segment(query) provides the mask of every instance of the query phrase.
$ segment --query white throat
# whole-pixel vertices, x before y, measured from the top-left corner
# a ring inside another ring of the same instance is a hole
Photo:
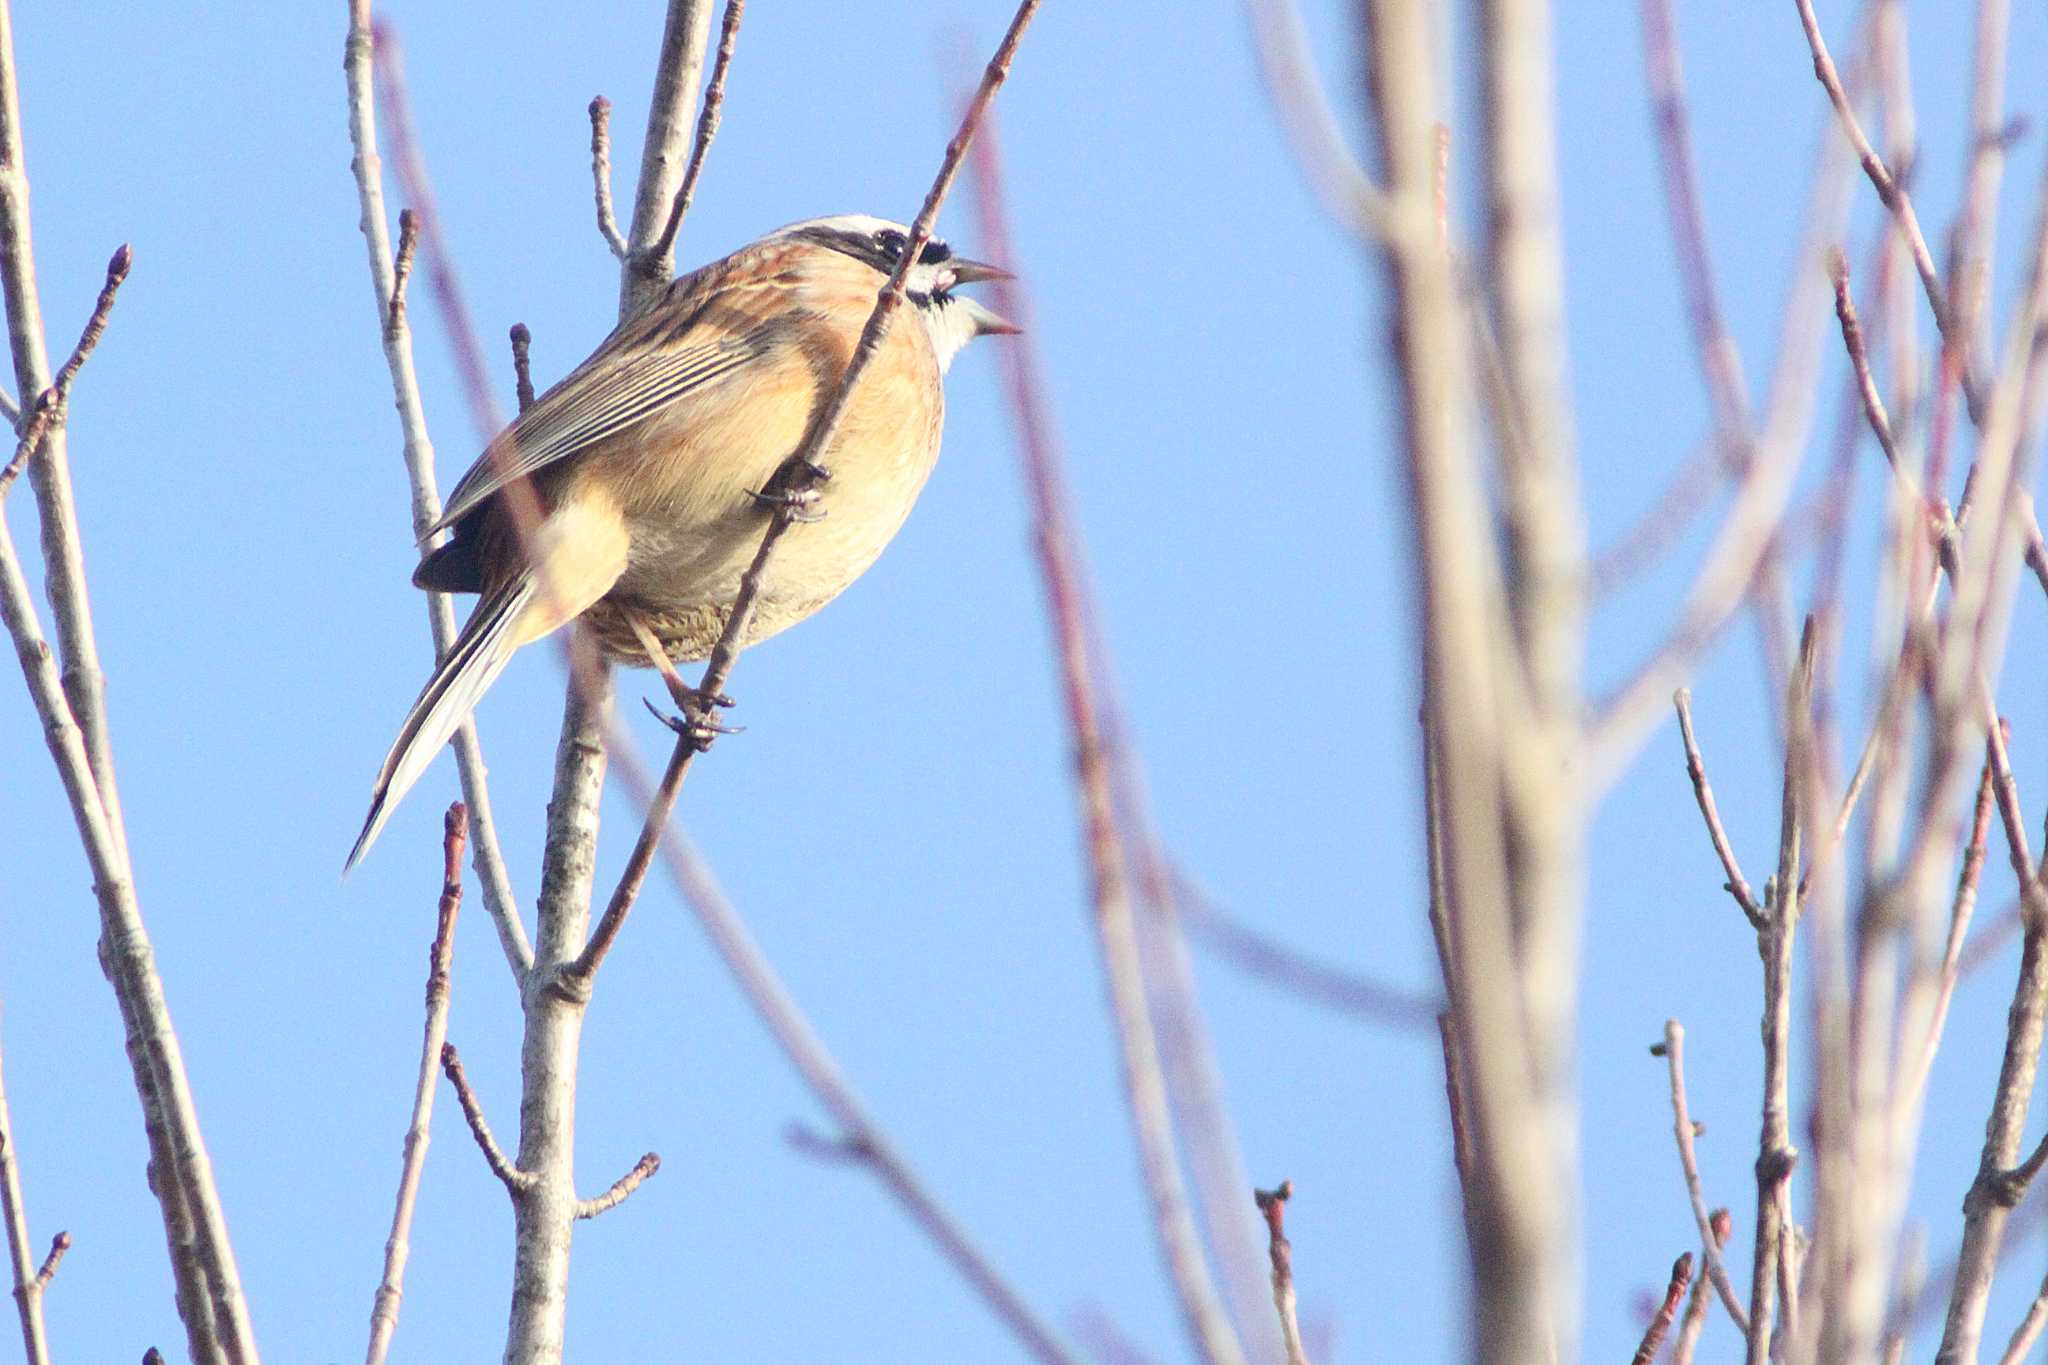
[[[953,359],[966,344],[980,333],[980,325],[971,301],[956,297],[941,296],[916,309],[926,327],[941,374],[947,373]]]

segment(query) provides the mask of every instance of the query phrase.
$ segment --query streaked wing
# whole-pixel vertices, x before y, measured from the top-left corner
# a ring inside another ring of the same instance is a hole
[[[771,342],[773,323],[742,333],[714,325],[677,325],[675,312],[660,308],[621,327],[599,350],[529,407],[468,470],[452,491],[435,531],[451,526],[509,483],[568,457],[626,429],[761,356]],[[711,310],[691,309],[697,318]]]

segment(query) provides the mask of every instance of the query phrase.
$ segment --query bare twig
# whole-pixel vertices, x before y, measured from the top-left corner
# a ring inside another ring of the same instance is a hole
[[[386,1244],[382,1278],[374,1296],[366,1365],[380,1365],[387,1357],[397,1321],[409,1251],[409,1232],[429,1142],[437,1066],[446,1038],[451,986],[450,970],[454,930],[462,896],[461,861],[468,828],[466,808],[458,801],[449,807],[444,819],[442,885],[437,910],[436,931],[429,950],[422,1047],[410,1120],[404,1140],[400,1178],[391,1228]]]
[[[1739,1300],[1727,1274],[1704,1193],[1694,1145],[1697,1128],[1689,1113],[1684,1072],[1684,1029],[1676,1019],[1667,1020],[1661,1045],[1653,1049],[1665,1058],[1669,1077],[1675,1135],[1686,1188],[1701,1237],[1707,1275],[1739,1331],[1748,1332],[1750,1319]]]
[[[1675,544],[1682,530],[1711,504],[1709,495],[1718,487],[1727,471],[1718,439],[1708,439],[1671,472],[1662,491],[1625,531],[1594,556],[1588,571],[1588,595],[1596,599],[1613,594],[1654,563],[1661,554]]]
[[[1712,843],[1727,875],[1726,887],[1753,927],[1760,931],[1766,926],[1766,918],[1742,872],[1719,815],[1695,735],[1690,709],[1690,690],[1681,687],[1674,695],[1689,776]]]
[[[616,259],[625,260],[628,250],[627,244],[618,227],[612,198],[609,119],[612,104],[604,95],[593,97],[588,107],[591,130],[591,151],[595,209],[598,229]]]
[[[1893,216],[1909,250],[1939,332],[1956,351],[1964,389],[1974,413],[1982,404],[1981,388],[1968,372],[1966,340],[1951,333],[1955,331],[1953,313],[1908,193],[1866,136],[1818,25],[1811,0],[1793,0],[1813,59],[1814,70],[1836,111],[1844,133],[1885,208]]]
[[[459,1104],[476,1142],[489,1168],[515,1198],[533,1188],[538,1179],[533,1172],[518,1168],[504,1153],[497,1143],[484,1114],[481,1103],[469,1083],[456,1048],[452,1043],[443,1043],[440,1053],[441,1068],[455,1089]]]
[[[515,375],[515,394],[518,411],[523,414],[533,403],[535,395],[531,374],[531,332],[522,322],[512,325],[509,336]]]
[[[1988,831],[1993,809],[1992,772],[1991,759],[1988,752],[1975,803],[1970,832],[1951,905],[1949,931],[1937,981],[1930,1021],[1907,1084],[1901,1093],[1901,1102],[1917,1109],[1942,1038],[1955,987],[1961,972],[1962,949],[1976,902],[1980,877],[1987,855]]]
[[[1285,1345],[1287,1365],[1309,1365],[1297,1319],[1296,1298],[1291,1267],[1291,1244],[1284,1231],[1285,1205],[1292,1195],[1291,1181],[1282,1181],[1275,1189],[1254,1191],[1255,1203],[1265,1220],[1268,1230],[1272,1291]]]
[[[1781,1271],[1790,1272],[1783,1255],[1790,1219],[1789,1181],[1798,1154],[1790,1142],[1790,1015],[1794,937],[1800,914],[1801,794],[1811,756],[1811,708],[1816,639],[1813,622],[1809,617],[1786,704],[1786,743],[1777,870],[1765,905],[1766,923],[1757,936],[1764,965],[1763,1010],[1764,1079],[1758,1160],[1756,1166],[1758,1193],[1749,1318],[1746,1331],[1748,1365],[1764,1365],[1769,1353],[1772,1324]],[[1794,1305],[1789,1297],[1784,1305],[1788,1320]]]
[[[10,532],[0,517],[0,607],[83,843],[100,915],[100,963],[117,997],[154,1172],[180,1312],[195,1361],[255,1361],[257,1353],[225,1220],[172,1020],[136,894],[113,767],[104,695],[64,432],[54,424],[27,472],[38,506],[45,594],[52,608],[62,673],[43,634]],[[10,5],[0,0],[0,277],[15,377],[21,394],[40,394],[52,385],[36,281]]]
[[[1701,1274],[1693,1281],[1678,1335],[1673,1342],[1670,1365],[1691,1365],[1708,1313],[1707,1293],[1710,1277]],[[1717,1252],[1724,1246],[1732,1230],[1732,1221],[1726,1208],[1713,1210],[1710,1220],[1709,1240],[1703,1241],[1703,1247],[1711,1246]]]
[[[1099,689],[1085,591],[1051,433],[1045,421],[1034,350],[1021,344],[1006,348],[1002,358],[1013,404],[1034,524],[1034,541],[1047,598],[1068,728],[1072,732],[1076,788],[1089,873],[1093,918],[1121,1056],[1123,1081],[1156,1239],[1179,1302],[1183,1325],[1200,1360],[1237,1363],[1245,1358],[1206,1262],[1178,1159],[1158,1036],[1147,1000],[1132,881],[1134,853],[1121,826],[1107,699]],[[984,236],[995,246],[1004,235],[991,150],[977,158]],[[1001,280],[996,303],[1028,330],[1024,298]]]
[[[871,1115],[697,854],[679,834],[664,824],[660,837],[663,860],[681,893],[762,1022],[843,1134],[832,1154],[859,1160],[870,1170],[1031,1355],[1043,1365],[1079,1365],[1076,1357],[971,1240],[963,1227],[928,1188]]]
[[[369,0],[350,0],[350,23],[345,59],[353,163],[374,299],[398,412],[411,499],[413,535],[418,537],[439,520],[441,512],[433,458],[404,309],[404,278],[395,268],[401,261],[410,266],[411,252],[403,247],[395,260],[387,223],[372,77],[373,42]],[[497,836],[480,743],[473,720],[464,720],[453,741],[471,833],[470,847],[483,898],[514,979],[522,981],[532,965],[532,951]],[[429,625],[437,656],[450,648],[457,634],[452,605],[446,593],[427,593]],[[405,240],[417,241],[416,218]]]
[[[13,1291],[28,1365],[49,1365],[50,1360],[42,1311],[42,1290],[48,1279],[34,1268],[29,1237],[26,1205],[15,1147],[11,1118],[6,1102],[4,1085],[0,1085],[0,1221],[4,1219],[14,1281]],[[54,1243],[46,1265],[52,1274],[60,1252]],[[59,1242],[68,1247],[68,1234],[59,1234]]]
[[[1685,1295],[1692,1278],[1694,1257],[1687,1251],[1674,1262],[1664,1299],[1648,1324],[1632,1361],[1632,1365],[1652,1365],[1677,1313],[1679,1302]]]
[[[1333,1007],[1370,1022],[1424,1031],[1431,1028],[1442,1003],[1380,982],[1296,950],[1254,930],[1226,912],[1188,878],[1176,873],[1173,880],[1177,905],[1191,936],[1242,969],[1297,997]]]
[[[659,1170],[662,1161],[657,1153],[647,1152],[630,1170],[611,1185],[603,1195],[578,1201],[574,1216],[579,1219],[593,1218],[621,1204],[648,1178]]]
[[[706,87],[689,164],[660,234],[649,250],[658,257],[671,257],[680,227],[693,201],[708,153],[720,124],[725,88],[736,43],[737,32],[744,12],[745,0],[727,0],[711,77]]]
[[[1266,93],[1279,115],[1305,179],[1330,217],[1345,229],[1369,241],[1384,233],[1388,209],[1383,195],[1351,152],[1317,70],[1296,0],[1246,0]]]
[[[77,374],[102,337],[117,293],[132,266],[132,248],[124,243],[109,260],[105,281],[77,344],[48,387],[37,396],[27,424],[21,429],[15,452],[5,467],[0,469],[0,498],[4,498],[9,487],[37,450],[41,449],[54,429],[65,423],[70,391]]]
[[[59,1266],[73,1244],[72,1235],[67,1231],[61,1231],[52,1238],[49,1250],[35,1274],[34,1281],[39,1289],[46,1289],[54,1277]]]
[[[1847,256],[1838,248],[1830,254],[1830,274],[1834,289],[1836,313],[1866,418],[1894,474],[1912,484],[1912,475],[1902,462],[1893,434],[1890,420],[1874,377],[1849,283]]]

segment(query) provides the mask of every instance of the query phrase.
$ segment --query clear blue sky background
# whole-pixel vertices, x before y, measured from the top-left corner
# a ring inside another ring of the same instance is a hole
[[[138,264],[73,404],[73,454],[139,884],[206,1124],[262,1343],[274,1362],[344,1361],[361,1352],[407,1114],[449,762],[431,772],[356,876],[336,880],[380,754],[429,663],[394,424],[356,224],[340,75],[343,5],[149,7],[90,0],[16,15],[41,283],[54,349],[69,346],[116,243],[133,241]],[[1235,6],[1054,4],[1031,33],[1001,106],[1019,257],[1034,303],[1111,643],[1164,832],[1187,865],[1250,923],[1390,983],[1427,990],[1409,586],[1377,289],[1361,252],[1318,215],[1286,155]],[[955,366],[945,460],[897,545],[838,605],[743,660],[733,684],[747,728],[693,775],[681,811],[741,909],[901,1145],[1035,1303],[1063,1323],[1092,1305],[1161,1360],[1184,1356],[1142,1208],[1083,895],[1065,753],[993,345]],[[605,972],[586,1034],[578,1167],[594,1192],[652,1147],[667,1163],[629,1206],[578,1230],[570,1345],[573,1360],[1000,1361],[1018,1352],[865,1175],[793,1154],[782,1129],[817,1114],[659,879]],[[1701,833],[1668,723],[1593,827],[1582,1049],[1587,1359],[1624,1359],[1672,1256],[1694,1244],[1653,1042],[1668,1015],[1686,1021],[1706,1182],[1747,1246],[1758,1078],[1756,953]],[[1203,961],[1199,977],[1252,1175],[1297,1183],[1290,1219],[1304,1321],[1339,1362],[1448,1358],[1463,1340],[1464,1272],[1435,1040],[1334,1017]],[[115,1009],[96,966],[89,880],[35,724],[15,683],[0,680],[0,981],[8,1088],[36,1233],[78,1237],[48,1302],[59,1359],[98,1362],[181,1348]],[[615,102],[619,196],[629,201],[660,17],[656,0],[393,6],[444,220],[482,327],[530,324],[542,383],[583,357],[613,323],[617,270],[592,228],[583,105],[601,91]],[[758,3],[747,16],[723,131],[681,249],[693,264],[803,216],[913,213],[948,131],[961,36],[984,51],[1008,7],[953,0],[909,7]],[[1579,440],[1596,543],[1625,527],[1705,429],[1655,178],[1633,5],[1561,5],[1561,126]],[[1752,377],[1767,366],[1821,104],[1790,4],[1680,6],[1713,251]],[[443,1091],[396,1357],[493,1360],[502,1345],[511,1219]],[[1934,1085],[1915,1216],[1937,1261],[1951,1249],[1994,1075],[2011,955],[1964,986]],[[1697,712],[1730,828],[1760,884],[1778,804],[1752,630],[1734,629],[1696,679]],[[480,712],[515,880],[531,898],[562,677],[540,650],[516,663]],[[452,1033],[501,1133],[516,1128],[517,1011],[494,937],[473,895],[460,931]],[[1959,173],[1969,30],[1958,5],[1912,6],[1929,223],[1944,227]],[[1612,681],[1655,639],[1703,542],[1695,534],[1661,570],[1600,610],[1590,672]],[[2023,597],[2009,685],[2023,790],[2041,807],[2041,602]],[[422,306],[418,353],[445,487],[474,449],[438,325]],[[1309,14],[1341,108],[1355,108],[1347,11],[1320,3]],[[2031,113],[2048,23],[2016,6],[2014,105]],[[2041,1258],[2025,1249],[1989,1322],[2002,1343]],[[2008,178],[2008,222],[2029,226],[2039,136]],[[646,745],[664,742],[637,702],[658,688],[636,673],[620,689]],[[623,858],[631,813],[611,801],[603,866]],[[1862,644],[1850,638],[1847,707],[1860,718]],[[964,194],[942,226],[973,249]],[[2011,895],[1994,857],[1986,909]],[[32,546],[31,499],[7,514]],[[1822,14],[1846,43],[1847,5]]]

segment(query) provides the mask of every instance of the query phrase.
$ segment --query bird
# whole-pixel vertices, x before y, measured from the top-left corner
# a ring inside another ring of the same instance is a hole
[[[423,590],[479,594],[478,603],[407,714],[377,774],[369,811],[343,872],[360,862],[394,810],[519,649],[575,620],[611,662],[658,667],[676,688],[674,664],[706,658],[727,624],[745,571],[775,513],[770,481],[805,442],[844,373],[882,285],[898,266],[912,234],[900,223],[848,213],[791,224],[672,282],[495,437],[452,489],[442,514],[420,541],[453,535],[424,553],[412,581]],[[960,256],[933,236],[905,274],[906,307],[897,307],[826,448],[813,457],[831,476],[767,562],[742,647],[769,637],[817,612],[870,567],[907,518],[938,458],[944,414],[943,379],[957,353],[976,337],[1020,330],[956,288],[1009,273]]]

